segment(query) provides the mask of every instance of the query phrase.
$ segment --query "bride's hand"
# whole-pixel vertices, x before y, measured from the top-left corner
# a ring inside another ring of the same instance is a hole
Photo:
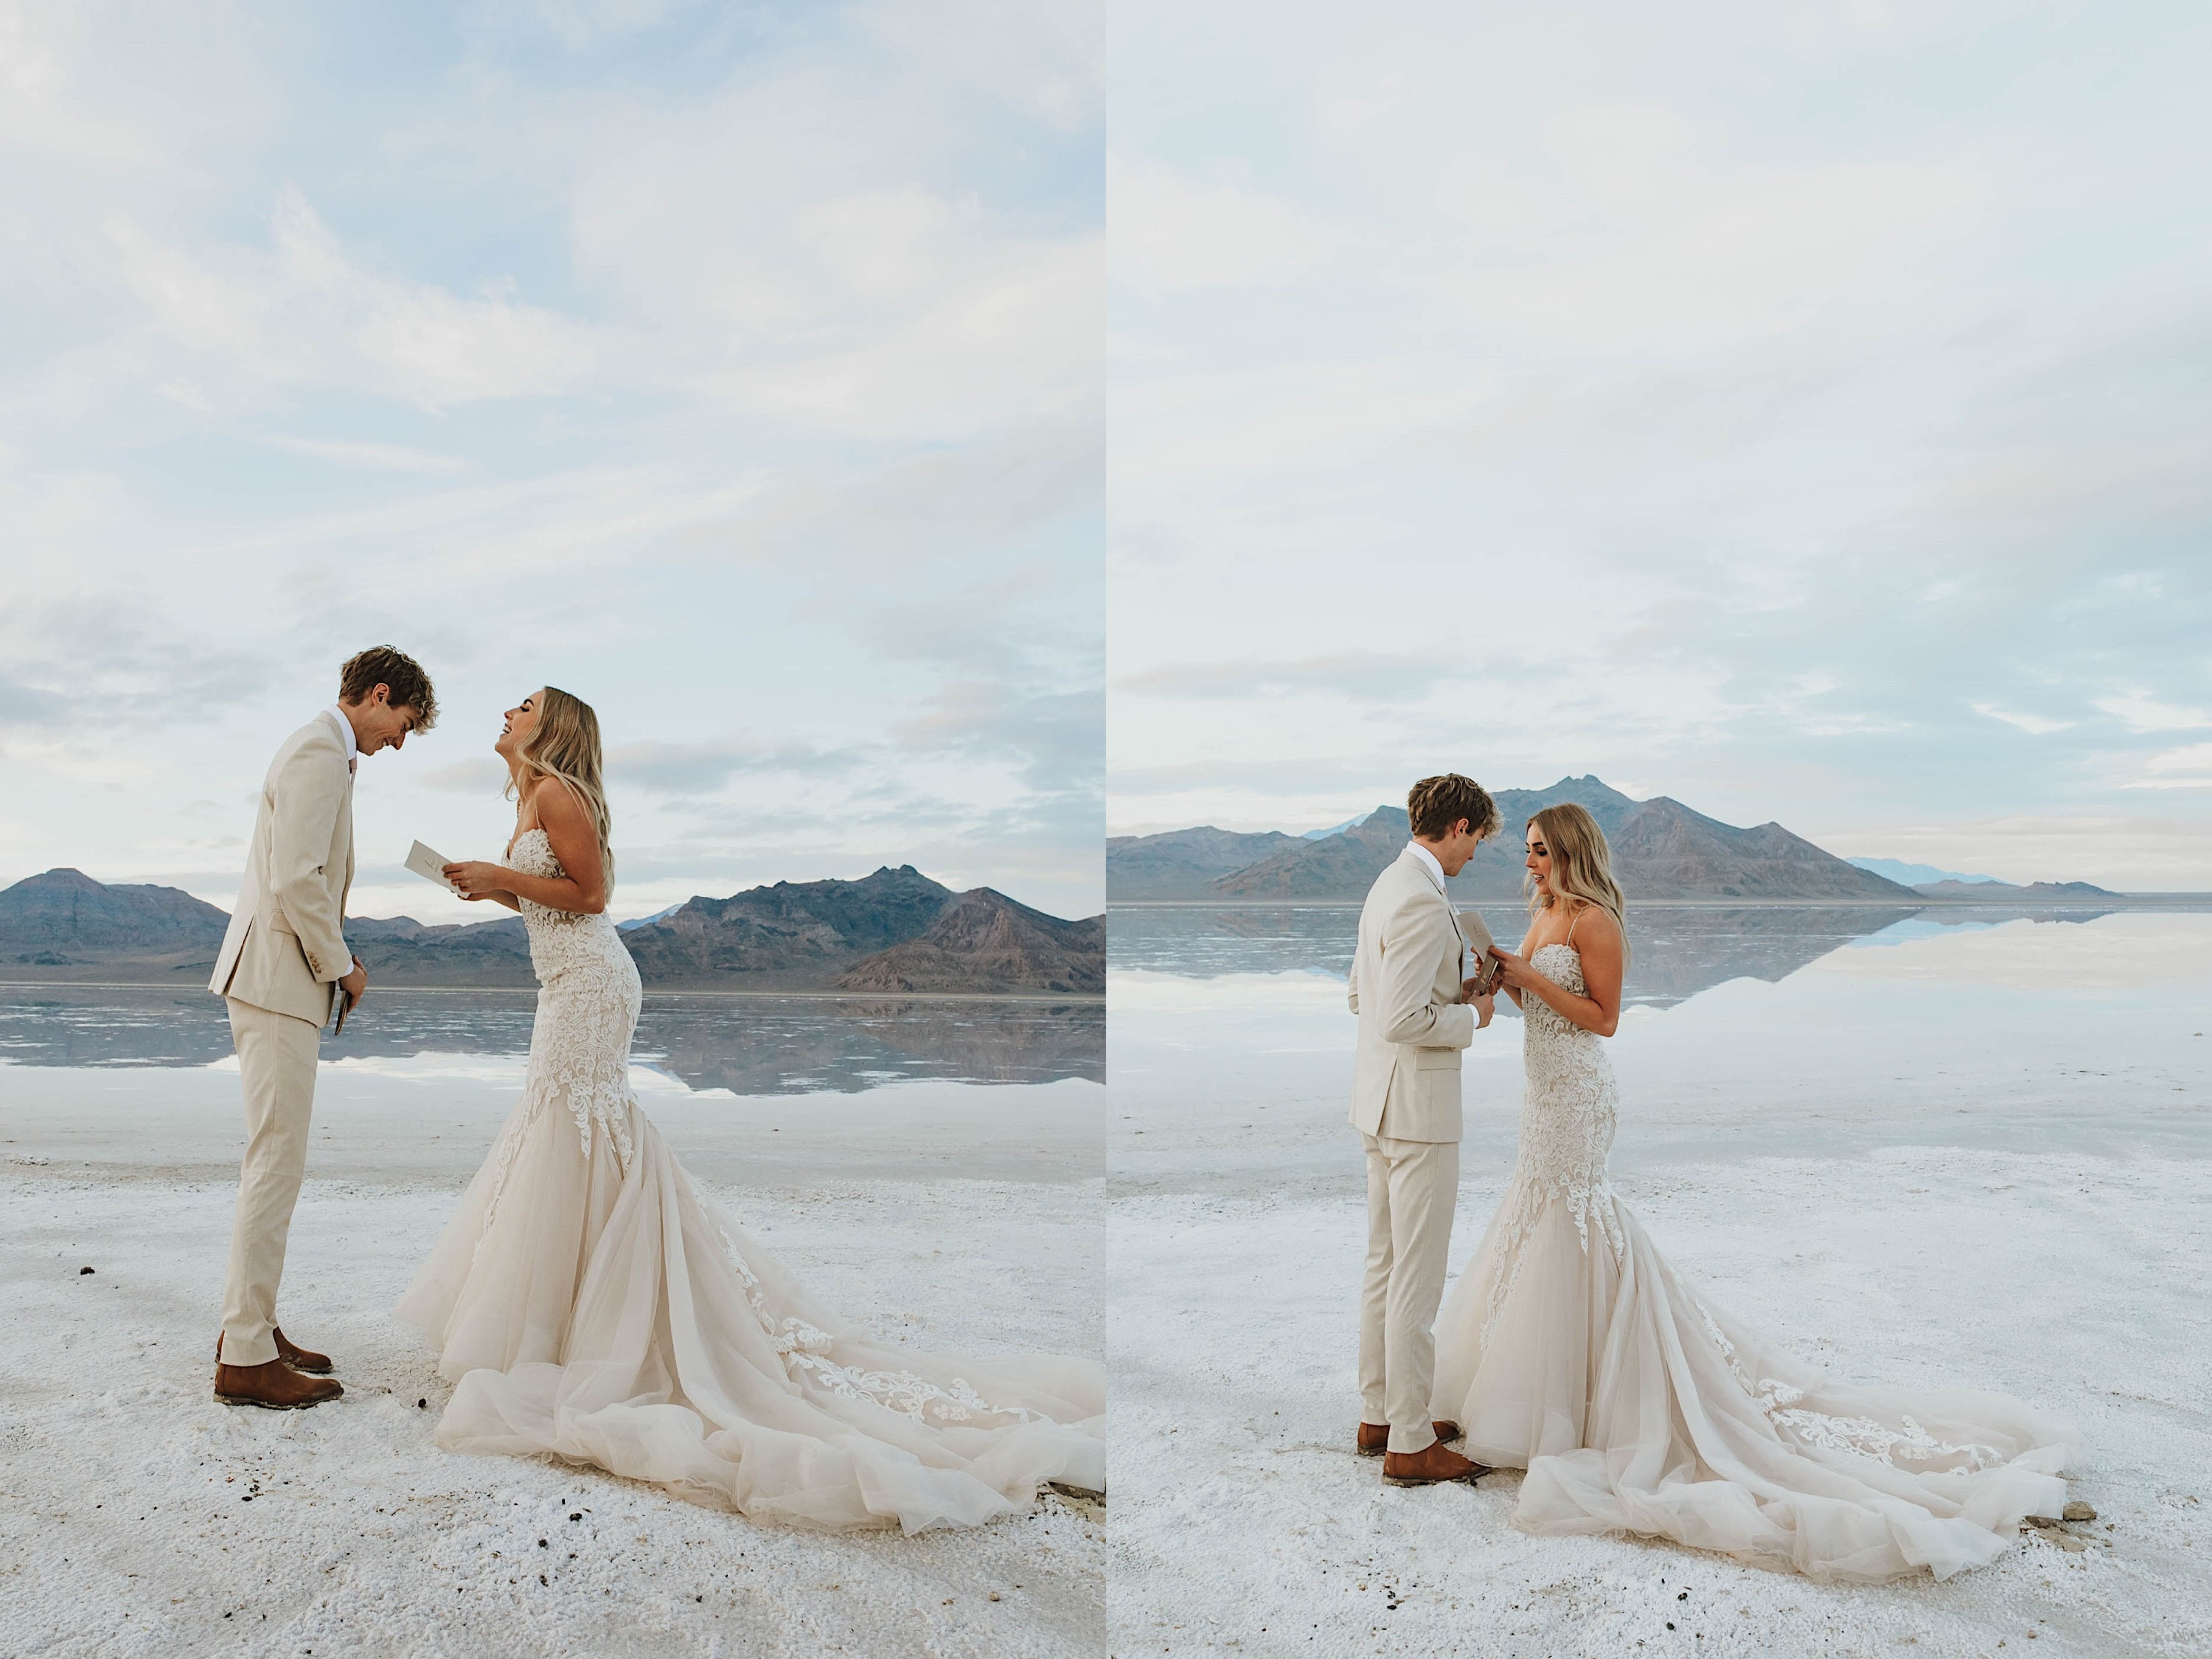
[[[1492,947],[1492,955],[1501,965],[1500,983],[1506,988],[1519,990],[1527,988],[1539,977],[1526,959],[1500,947]]]
[[[501,865],[481,861],[469,861],[444,865],[441,872],[465,899],[474,900],[491,897],[504,890],[505,878],[514,872]]]

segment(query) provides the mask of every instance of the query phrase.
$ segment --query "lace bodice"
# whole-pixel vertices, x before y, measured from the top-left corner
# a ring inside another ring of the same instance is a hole
[[[1565,1189],[1577,1203],[1577,1222],[1588,1194],[1604,1181],[1619,1109],[1617,1087],[1602,1038],[1566,1019],[1532,994],[1522,998],[1526,1085],[1520,1127],[1519,1162],[1537,1183],[1553,1191]],[[1529,958],[1535,970],[1576,995],[1587,995],[1580,955],[1571,944],[1540,945]]]
[[[520,906],[529,937],[532,965],[542,984],[550,984],[556,975],[570,972],[611,969],[618,980],[625,971],[635,980],[635,971],[612,917],[604,913],[593,915],[556,909],[520,898]],[[532,828],[520,834],[509,852],[507,867],[538,878],[560,878],[567,874],[551,848],[549,836],[542,828]]]
[[[536,1105],[556,1104],[571,1113],[586,1152],[595,1125],[605,1131],[626,1168],[633,1152],[629,1118],[635,1098],[629,1085],[629,1048],[642,1000],[638,972],[611,916],[562,911],[520,898],[533,965],[541,986],[538,1014],[533,1030],[525,1094]],[[542,828],[520,834],[509,851],[507,866],[522,874],[552,879],[566,874]]]

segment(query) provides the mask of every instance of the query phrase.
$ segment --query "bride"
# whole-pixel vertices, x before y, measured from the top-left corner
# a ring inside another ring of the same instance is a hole
[[[1533,923],[1519,955],[1500,951],[1505,988],[1525,1014],[1526,1087],[1515,1171],[1489,1228],[1438,1317],[1434,1416],[1463,1424],[1469,1458],[1525,1470],[1514,1519],[1522,1530],[1551,1535],[1621,1531],[1664,1537],[1830,1582],[1875,1582],[1926,1567],[1939,1577],[1991,1561],[2008,1548],[2024,1516],[2057,1516],[2065,1498],[2060,1473],[2080,1447],[2075,1432],[2004,1395],[1958,1389],[1916,1393],[1837,1383],[1703,1298],[1665,1261],[1608,1184],[1607,1158],[1618,1111],[1614,1079],[1601,1041],[1617,1029],[1626,954],[1624,905],[1601,830],[1582,806],[1548,806],[1528,821],[1527,844]]]
[[[1038,1356],[977,1359],[895,1350],[843,1325],[694,1188],[628,1085],[628,1051],[641,1003],[638,973],[605,908],[613,873],[597,719],[587,704],[550,686],[509,710],[495,750],[507,763],[520,806],[507,864],[457,863],[445,872],[468,898],[498,902],[523,914],[541,988],[522,1097],[396,1313],[428,1334],[455,1389],[436,1431],[440,1445],[460,1452],[557,1455],[753,1516],[824,1528],[973,1525],[1030,1504],[1041,1482],[1103,1489],[1103,1375],[1088,1361]]]

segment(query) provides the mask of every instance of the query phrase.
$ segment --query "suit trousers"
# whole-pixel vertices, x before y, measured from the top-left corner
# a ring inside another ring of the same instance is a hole
[[[1370,1235],[1363,1287],[1358,1370],[1364,1422],[1389,1425],[1388,1450],[1399,1453],[1419,1452],[1434,1443],[1431,1407],[1435,1349],[1433,1329],[1447,1273],[1449,1240],[1459,1187],[1459,1143],[1413,1141],[1362,1133],[1366,1156]]]
[[[277,1352],[272,1333],[290,1223],[305,1168],[321,1028],[307,1021],[229,998],[228,1005],[241,1077],[246,1131],[223,1306],[222,1359],[228,1365],[252,1366],[274,1360]]]

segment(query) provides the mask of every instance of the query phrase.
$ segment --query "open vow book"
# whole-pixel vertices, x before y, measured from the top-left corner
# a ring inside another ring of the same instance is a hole
[[[1474,911],[1458,912],[1457,921],[1466,945],[1460,975],[1462,980],[1480,978],[1477,994],[1485,995],[1495,994],[1504,966],[1494,957],[1494,939],[1480,914]]]
[[[459,890],[443,875],[443,866],[453,861],[435,852],[418,840],[414,842],[405,862],[407,869],[457,895]]]

